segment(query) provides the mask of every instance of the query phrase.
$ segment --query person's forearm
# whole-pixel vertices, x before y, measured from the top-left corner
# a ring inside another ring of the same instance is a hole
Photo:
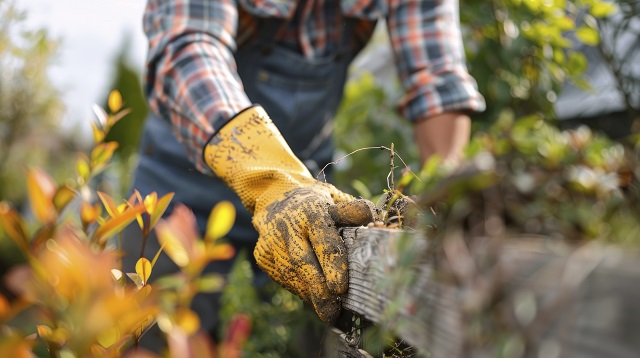
[[[415,136],[422,164],[430,157],[435,154],[439,155],[443,162],[458,162],[462,157],[463,151],[469,140],[471,124],[469,116],[461,112],[446,112],[417,121],[414,125]]]
[[[202,149],[213,133],[239,112],[251,105],[237,74],[235,61],[233,55],[235,32],[237,21],[237,11],[233,0],[148,0],[145,15],[145,32],[149,40],[149,53],[147,61],[145,91],[151,109],[162,118],[171,121],[178,139],[185,145],[188,157],[198,170],[204,173],[210,173],[210,168],[202,161]]]

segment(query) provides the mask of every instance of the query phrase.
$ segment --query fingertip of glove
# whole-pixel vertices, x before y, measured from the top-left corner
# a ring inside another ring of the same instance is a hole
[[[341,302],[339,297],[332,297],[327,299],[323,299],[317,298],[312,302],[315,310],[319,317],[323,322],[329,323],[335,321],[338,317],[341,311]]]
[[[367,224],[374,221],[376,209],[375,205],[371,201],[364,199],[358,199],[353,201],[334,204],[329,207],[328,211],[332,219],[337,226],[359,226]]]

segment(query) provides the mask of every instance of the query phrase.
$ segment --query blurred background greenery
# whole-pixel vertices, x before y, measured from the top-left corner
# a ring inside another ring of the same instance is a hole
[[[476,138],[495,132],[499,119],[517,123],[524,119],[531,123],[532,116],[544,121],[545,126],[567,128],[585,124],[625,145],[633,145],[629,139],[640,132],[640,20],[640,3],[635,0],[464,0],[460,12],[468,66],[487,102],[487,111],[473,116],[473,131]],[[24,19],[29,16],[15,2],[0,0],[0,98],[0,200],[9,200],[22,211],[27,205],[24,176],[26,167],[39,166],[60,179],[73,170],[77,151],[88,134],[59,125],[63,109],[60,90],[51,84],[48,72],[60,48],[58,39],[54,39],[42,28],[25,28]],[[371,148],[345,156],[362,148],[394,145],[395,151],[414,172],[420,173],[411,125],[398,116],[395,107],[401,91],[393,70],[392,57],[378,55],[389,45],[382,23],[372,41],[355,62],[335,124],[336,159],[346,157],[335,164],[335,184],[347,191],[374,200],[386,189],[389,169],[389,151]],[[148,110],[141,89],[142,69],[129,62],[126,55],[131,48],[124,40],[118,55],[113,57],[113,74],[102,99],[96,101],[103,105],[111,89],[119,90],[127,107],[133,112],[113,128],[108,139],[120,142],[114,165],[106,172],[102,190],[122,196],[128,188],[142,126]],[[246,269],[241,262],[230,278],[231,285],[226,293],[226,310],[244,310],[257,322],[278,319],[277,330],[269,324],[254,324],[254,338],[247,348],[259,356],[279,356],[297,331],[294,322],[302,322],[301,303],[284,291],[278,293],[272,305],[264,305],[257,299]],[[600,92],[615,92],[618,104],[581,112],[562,109],[590,105],[589,96]],[[12,248],[12,243],[0,232],[0,264],[3,272],[21,259]],[[548,136],[550,132],[541,130],[539,125],[520,127],[525,136]],[[585,96],[563,101],[563,91],[570,90]],[[469,152],[477,153],[485,141],[476,139]],[[598,64],[608,80],[602,82],[601,73],[593,73]],[[404,165],[396,159],[397,175],[401,174]],[[586,225],[589,215],[579,218]],[[426,190],[426,183],[416,190]]]

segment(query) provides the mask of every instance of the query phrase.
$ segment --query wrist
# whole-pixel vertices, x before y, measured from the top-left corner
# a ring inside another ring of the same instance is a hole
[[[414,132],[422,163],[426,162],[432,155],[437,155],[441,158],[443,162],[456,162],[462,159],[464,149],[469,141],[471,126],[471,121],[468,115],[462,112],[445,112],[419,120],[414,125]]]

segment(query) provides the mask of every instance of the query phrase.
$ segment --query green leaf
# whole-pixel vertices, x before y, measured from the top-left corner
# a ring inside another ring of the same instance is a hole
[[[573,29],[575,26],[575,21],[571,18],[568,16],[562,16],[555,19],[554,23],[560,30],[565,31]]]
[[[91,155],[91,165],[93,168],[98,167],[107,163],[112,157],[114,153],[118,146],[118,142],[109,142],[107,143],[102,143],[98,145],[92,150]]]
[[[437,171],[440,166],[441,162],[441,159],[439,155],[433,155],[429,157],[429,158],[424,164],[420,173],[420,177],[423,178],[428,178],[434,175]]]
[[[584,55],[581,53],[574,51],[569,51],[568,56],[567,71],[572,75],[577,75],[583,73],[587,69],[588,63]]]
[[[599,43],[599,35],[598,31],[593,28],[586,26],[582,26],[576,30],[576,37],[582,42],[587,45],[594,46]]]
[[[91,170],[89,164],[89,159],[82,153],[81,153],[76,164],[76,166],[78,174],[82,180],[85,184],[88,180],[91,174]]]
[[[213,273],[211,274],[207,274],[202,276],[198,281],[198,286],[199,292],[210,293],[219,292],[222,288],[224,284],[224,280],[221,274]]]
[[[75,190],[72,187],[65,185],[59,187],[54,195],[53,200],[54,205],[59,213],[71,200],[73,200],[76,194]]]
[[[368,187],[361,180],[355,179],[351,182],[351,185],[361,197],[366,198],[371,198],[372,194]]]
[[[604,2],[596,2],[592,5],[590,13],[594,16],[598,18],[605,17],[609,16],[616,12],[617,12],[618,8],[616,4],[612,3]]]

